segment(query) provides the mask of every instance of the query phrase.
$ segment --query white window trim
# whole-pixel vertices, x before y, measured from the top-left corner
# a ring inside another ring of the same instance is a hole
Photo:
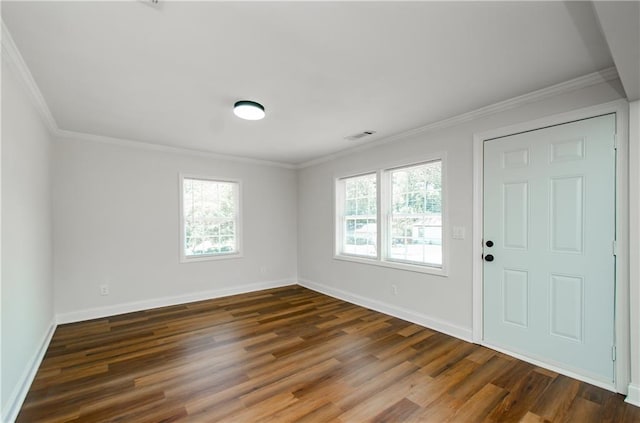
[[[449,245],[448,210],[448,182],[446,152],[439,152],[433,154],[407,160],[387,163],[363,171],[346,173],[335,176],[333,185],[334,193],[333,197],[334,223],[334,259],[344,261],[435,275],[444,277],[448,276]],[[390,171],[401,168],[414,166],[434,161],[441,161],[442,189],[442,265],[438,267],[426,264],[421,264],[388,258],[387,250],[387,235],[390,216],[389,212],[390,204],[383,204],[382,198],[388,199],[390,188]],[[342,210],[344,202],[343,194],[338,189],[339,185],[344,179],[372,174],[376,173],[377,201],[377,220],[378,224],[377,239],[377,256],[363,256],[345,253],[341,252],[343,235],[342,228]]]
[[[341,257],[347,257],[356,260],[363,260],[367,261],[380,259],[380,231],[377,231],[376,238],[376,256],[361,255],[342,252],[342,241],[344,238],[344,229],[343,225],[344,215],[344,205],[345,201],[344,194],[344,180],[346,179],[372,175],[376,176],[376,221],[379,228],[380,210],[380,197],[379,193],[380,177],[378,171],[368,171],[370,172],[359,173],[338,178],[334,181],[334,209],[335,217],[334,226],[335,242],[334,255]],[[342,204],[340,212],[336,206]],[[336,190],[339,185],[341,186],[341,190]]]
[[[242,223],[243,219],[242,212],[242,191],[243,193],[242,181],[238,179],[214,177],[207,175],[199,175],[195,174],[179,173],[179,244],[179,263],[186,263],[217,260],[235,259],[243,257],[242,228]],[[228,253],[224,253],[190,256],[185,255],[184,246],[185,235],[184,226],[184,209],[183,198],[184,188],[183,183],[185,179],[197,179],[218,182],[237,183],[237,212],[236,241],[237,251]]]

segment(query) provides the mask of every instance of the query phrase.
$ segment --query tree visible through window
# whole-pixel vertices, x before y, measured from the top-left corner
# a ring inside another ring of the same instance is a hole
[[[421,266],[419,271],[432,272],[444,272],[443,250],[443,160],[439,158],[434,160],[398,167],[382,169],[367,174],[336,179],[336,257],[392,267],[414,270]]]
[[[221,181],[185,177],[182,181],[182,193],[183,257],[188,258],[221,255],[238,253],[238,207],[239,187],[237,182]]]
[[[390,171],[391,183],[390,238],[389,255],[391,259],[437,265],[442,265],[442,192],[441,161],[436,161],[415,166],[392,170]]]
[[[368,256],[377,256],[377,197],[376,174],[348,178],[344,180],[345,204],[344,202],[343,235],[343,253],[350,254]]]

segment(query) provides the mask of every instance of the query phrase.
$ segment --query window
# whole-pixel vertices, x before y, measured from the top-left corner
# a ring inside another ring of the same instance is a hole
[[[442,274],[444,270],[443,249],[443,159],[438,159],[410,165],[382,169],[366,174],[336,179],[336,258],[411,270]]]
[[[341,253],[359,256],[377,257],[377,192],[376,173],[367,175],[345,178],[339,181],[341,194],[341,211],[340,218],[341,226],[340,230],[341,248]]]
[[[442,198],[441,175],[441,161],[436,161],[414,166],[395,169],[388,172],[391,182],[390,208],[389,215],[391,242],[389,248],[389,259],[436,266],[442,266]]]
[[[239,204],[240,194],[240,185],[238,181],[217,180],[197,177],[181,176],[181,261],[187,261],[235,257],[239,256],[240,250]]]

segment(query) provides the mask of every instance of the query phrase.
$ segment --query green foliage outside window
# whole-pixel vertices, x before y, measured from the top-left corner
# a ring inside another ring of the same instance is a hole
[[[231,252],[236,251],[236,203],[235,195],[236,189],[236,184],[232,182],[224,182],[185,178],[183,182],[183,204],[185,255],[202,255]]]

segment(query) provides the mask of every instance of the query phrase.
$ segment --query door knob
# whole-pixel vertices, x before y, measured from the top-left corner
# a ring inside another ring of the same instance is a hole
[[[494,260],[494,256],[490,254],[486,255],[485,255],[484,259],[488,262],[492,262]]]
[[[486,246],[488,247],[492,247],[494,245],[493,241],[489,240],[487,241],[486,242]]]

